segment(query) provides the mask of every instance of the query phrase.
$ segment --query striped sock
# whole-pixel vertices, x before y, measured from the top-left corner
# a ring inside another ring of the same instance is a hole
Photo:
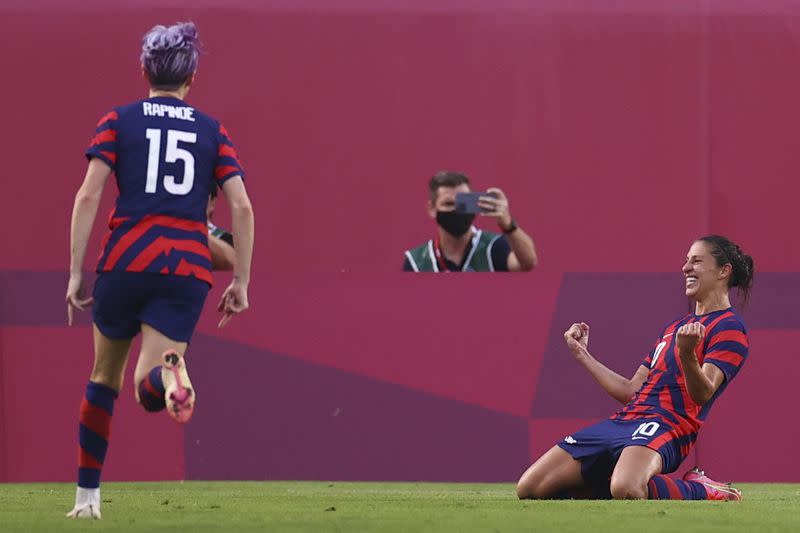
[[[146,411],[155,412],[162,410],[166,407],[165,400],[165,389],[161,375],[162,367],[158,365],[148,373],[139,385],[138,389],[140,402]]]
[[[78,487],[91,489],[99,487],[101,471],[107,450],[114,404],[118,395],[117,391],[105,385],[89,381],[85,395],[82,401],[80,411],[79,438],[78,477]]]
[[[675,480],[665,475],[655,475],[648,483],[648,499],[691,500],[705,500],[709,498],[705,486],[701,483],[694,481]]]

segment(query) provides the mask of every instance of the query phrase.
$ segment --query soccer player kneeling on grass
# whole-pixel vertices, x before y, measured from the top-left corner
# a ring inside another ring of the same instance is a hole
[[[517,494],[520,499],[548,499],[578,497],[629,499],[741,500],[741,492],[729,485],[713,481],[695,468],[678,481],[665,475],[677,469],[692,447],[712,405],[734,378],[747,357],[749,341],[744,324],[729,302],[729,289],[738,288],[747,301],[753,278],[753,259],[727,238],[714,235],[699,239],[692,244],[683,270],[686,294],[694,304],[695,311],[671,323],[663,330],[656,345],[631,379],[616,374],[593,357],[588,350],[589,326],[584,323],[573,324],[564,335],[567,345],[578,361],[609,394],[625,406],[609,419],[575,432],[552,448],[527,469],[518,482]]]
[[[236,247],[234,260],[228,260],[234,279],[224,292],[218,309],[223,313],[220,327],[237,313],[246,310],[253,241],[253,211],[243,183],[244,174],[227,132],[216,120],[183,102],[194,79],[199,54],[195,24],[185,23],[168,27],[156,26],[143,37],[142,70],[150,86],[149,98],[113,110],[102,118],[86,154],[89,159],[88,170],[75,200],[71,229],[71,271],[66,297],[70,325],[74,309],[82,310],[92,305],[95,357],[93,370],[80,408],[78,482],[75,505],[68,518],[100,518],[100,479],[109,439],[114,404],[120,390],[133,338],[141,331],[143,340],[134,375],[136,400],[149,412],[165,410],[179,423],[188,421],[196,404],[196,392],[188,378],[184,356],[212,282],[211,269],[217,255],[210,252],[206,208],[213,187],[221,187],[230,206]],[[99,273],[91,299],[83,296],[82,268],[88,240],[105,183],[113,171],[119,192],[97,269]]]

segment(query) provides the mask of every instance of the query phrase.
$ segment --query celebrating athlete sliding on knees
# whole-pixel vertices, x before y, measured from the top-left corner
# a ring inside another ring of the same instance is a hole
[[[671,323],[663,330],[656,345],[630,380],[601,364],[588,350],[589,326],[584,323],[573,324],[564,335],[567,345],[577,360],[610,395],[625,406],[609,419],[583,429],[567,437],[539,458],[522,476],[517,485],[517,496],[522,499],[543,499],[575,497],[630,499],[740,500],[742,493],[729,485],[713,481],[696,468],[688,472],[681,481],[664,476],[677,469],[692,447],[711,407],[736,375],[747,357],[749,341],[743,322],[730,304],[729,289],[738,288],[746,301],[753,281],[753,259],[727,238],[714,235],[699,239],[692,244],[683,268],[686,295],[694,302],[695,311]]]
[[[181,23],[170,27],[156,26],[143,37],[142,71],[150,86],[149,98],[113,110],[102,118],[86,154],[90,165],[75,199],[71,229],[71,272],[67,292],[68,320],[71,325],[74,309],[93,308],[95,362],[80,410],[78,486],[74,509],[66,516],[78,518],[100,518],[100,477],[107,449],[114,404],[121,387],[132,339],[141,331],[143,340],[134,375],[136,400],[148,411],[166,410],[177,422],[188,422],[196,403],[196,392],[189,380],[183,356],[196,325],[212,281],[206,212],[209,195],[214,187],[221,187],[230,206],[236,245],[232,283],[225,289],[219,307],[222,327],[235,314],[246,310],[254,227],[252,208],[243,183],[243,172],[234,147],[220,123],[184,102],[197,69],[198,53],[197,31],[193,23]],[[97,269],[98,276],[91,299],[83,296],[82,267],[91,230],[106,181],[113,171],[119,192]]]

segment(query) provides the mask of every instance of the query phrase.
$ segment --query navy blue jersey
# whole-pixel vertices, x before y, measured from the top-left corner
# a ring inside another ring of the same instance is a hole
[[[98,272],[115,270],[193,276],[211,283],[211,261],[207,243],[206,207],[211,190],[233,176],[244,176],[236,151],[225,129],[218,122],[179,99],[171,97],[154,97],[114,109],[101,119],[86,154],[87,158],[100,158],[115,172],[119,195],[109,221],[110,232],[105,239],[97,268]]]
[[[714,403],[738,373],[748,356],[750,342],[742,318],[731,308],[698,316],[692,313],[672,322],[665,328],[653,349],[641,364],[649,369],[647,379],[628,404],[611,418],[618,420],[636,420],[659,417],[669,421],[673,425],[684,446],[689,447],[696,440],[697,435]],[[696,347],[695,354],[700,365],[707,363],[715,365],[723,372],[725,379],[709,401],[701,406],[693,401],[688,391],[676,342],[676,334],[681,325],[698,321],[706,327],[704,339]]]

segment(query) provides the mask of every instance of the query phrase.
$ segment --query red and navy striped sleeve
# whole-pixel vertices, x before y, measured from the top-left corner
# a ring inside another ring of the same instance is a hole
[[[715,327],[708,343],[703,362],[713,364],[721,369],[727,381],[732,380],[737,374],[747,357],[749,349],[749,341],[743,323],[732,317],[723,320]]]
[[[116,142],[117,138],[117,134],[116,123],[118,116],[116,111],[111,111],[101,118],[98,124],[94,135],[85,153],[87,159],[98,158],[102,160],[113,169],[115,169],[117,154]]]
[[[244,180],[244,172],[235,147],[227,131],[221,124],[218,132],[219,140],[219,148],[217,161],[214,174],[217,184],[221,187],[225,181],[237,175],[241,176]]]
[[[657,347],[659,340],[654,346],[653,348],[644,359],[641,364],[641,366],[643,366],[647,368],[650,368],[652,364],[653,358],[653,356]]]

